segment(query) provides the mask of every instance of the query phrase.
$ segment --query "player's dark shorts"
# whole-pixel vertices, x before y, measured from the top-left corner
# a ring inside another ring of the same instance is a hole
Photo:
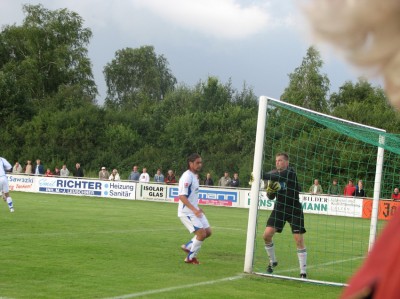
[[[293,234],[303,234],[307,232],[304,226],[304,216],[302,208],[300,203],[296,202],[295,206],[288,206],[284,207],[283,205],[276,204],[275,207],[267,221],[266,226],[275,228],[276,232],[281,233],[285,225],[286,221],[290,224]]]

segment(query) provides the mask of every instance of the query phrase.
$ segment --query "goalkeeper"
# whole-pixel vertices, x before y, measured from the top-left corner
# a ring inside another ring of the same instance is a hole
[[[296,243],[298,257],[300,268],[300,278],[307,278],[306,270],[307,258],[307,253],[303,235],[306,231],[304,225],[304,216],[299,199],[299,194],[300,188],[295,171],[292,167],[289,167],[289,158],[287,153],[278,153],[276,156],[276,169],[262,175],[263,180],[269,180],[266,189],[269,198],[276,198],[275,206],[267,222],[263,237],[265,244],[265,248],[269,258],[269,262],[267,266],[267,272],[272,273],[274,267],[278,266],[273,240],[274,233],[281,233],[285,225],[286,221],[290,224],[293,236]]]

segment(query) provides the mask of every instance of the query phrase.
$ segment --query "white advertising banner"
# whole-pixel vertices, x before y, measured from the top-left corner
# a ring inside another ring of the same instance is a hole
[[[166,202],[174,202],[168,199],[167,198],[167,190],[168,186],[163,184],[157,183],[152,184],[150,183],[138,183],[137,186],[137,197],[135,197],[139,200],[145,200]]]
[[[306,213],[325,215],[343,216],[352,217],[362,217],[363,198],[351,197],[332,196],[326,195],[316,195],[306,194],[300,193],[300,202],[303,208],[303,212]],[[260,192],[259,203],[259,208],[266,210],[272,210],[274,206],[274,201],[269,199],[266,194],[266,192]],[[250,193],[248,190],[247,195],[246,208],[249,208],[250,204]]]
[[[117,198],[133,200],[136,198],[136,183],[132,182],[108,181],[93,180],[84,178],[80,179],[75,178],[61,177],[28,176],[22,175],[8,175],[9,186],[11,191],[18,191],[33,192],[57,194],[84,196],[90,196],[112,198]]]
[[[37,184],[36,183],[35,185],[36,177],[20,175],[7,175],[9,186],[10,191],[14,191],[33,192],[38,192],[37,188]]]
[[[228,189],[212,188],[208,187],[200,186],[199,191],[199,204],[205,205],[224,206],[235,207],[239,207],[239,189]],[[167,199],[174,202],[179,202],[178,186],[169,186],[168,190]]]
[[[65,194],[69,195],[92,196],[102,196],[103,185],[101,181],[97,181],[84,179],[74,179],[55,177],[37,177],[39,192],[42,193]]]
[[[136,199],[136,183],[132,182],[112,181],[102,181],[102,197],[117,198],[123,199],[134,200]]]
[[[179,202],[178,185],[167,185],[159,183],[140,183],[124,181],[104,181],[85,178],[52,177],[17,175],[7,175],[10,188],[11,191],[17,191],[72,195],[127,199],[130,200],[145,200],[165,202]],[[363,198],[322,195],[314,195],[301,193],[300,198],[304,213],[353,217],[362,217],[363,207]],[[199,193],[199,204],[219,206],[250,208],[250,191],[247,189],[225,189],[200,186]],[[274,201],[269,199],[265,192],[260,192],[259,205],[259,209],[272,210],[274,206]]]

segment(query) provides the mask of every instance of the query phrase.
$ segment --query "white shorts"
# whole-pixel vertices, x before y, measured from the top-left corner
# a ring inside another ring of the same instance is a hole
[[[210,227],[207,217],[203,214],[203,216],[199,218],[194,215],[189,215],[180,217],[181,222],[183,223],[185,227],[189,230],[190,233],[192,233],[202,228],[206,229]]]
[[[6,176],[1,176],[0,179],[0,194],[3,193],[7,193],[9,192],[9,188],[8,179]]]

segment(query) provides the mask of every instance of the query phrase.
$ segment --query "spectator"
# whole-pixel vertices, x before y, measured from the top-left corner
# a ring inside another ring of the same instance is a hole
[[[204,185],[209,186],[213,186],[214,184],[213,179],[212,181],[211,174],[209,173],[207,173],[206,178],[204,181]]]
[[[60,176],[60,169],[56,167],[55,166],[54,175],[56,176]]]
[[[168,174],[165,179],[164,182],[168,184],[172,184],[177,183],[173,170],[168,170]]]
[[[37,158],[36,163],[34,174],[37,175],[43,175],[45,171],[44,168],[45,167],[41,164],[41,160],[39,158],[38,160]]]
[[[393,201],[400,201],[400,197],[399,188],[395,187],[397,188],[394,188],[394,191],[391,197]]]
[[[345,186],[344,191],[344,195],[347,196],[354,196],[355,194],[356,189],[353,183],[353,180],[350,179],[348,182],[348,185]]]
[[[337,179],[333,179],[332,183],[333,184],[329,186],[328,190],[328,194],[333,195],[339,195],[340,193],[340,188],[338,184],[338,180]]]
[[[357,197],[365,197],[366,195],[363,185],[363,181],[361,180],[359,180],[358,183],[358,185],[355,191],[354,195]]]
[[[226,170],[224,173],[224,176],[220,178],[219,182],[219,186],[228,187],[229,187],[231,182],[231,177],[230,179],[229,174]]]
[[[109,172],[105,169],[107,168],[103,166],[99,172],[99,179],[102,180],[108,180],[110,176]]]
[[[238,178],[238,173],[234,173],[233,180],[232,178],[230,186],[233,187],[239,187],[240,183],[239,176]]]
[[[157,169],[157,171],[154,177],[154,181],[159,183],[163,183],[164,181],[164,176],[161,172],[161,169]]]
[[[109,180],[112,181],[120,181],[120,176],[117,170],[118,169],[113,169],[111,175],[109,176]]]
[[[44,175],[48,177],[51,176],[53,176],[53,174],[50,169],[51,168],[47,168],[47,169]]]
[[[133,166],[133,169],[130,174],[128,178],[128,180],[135,181],[139,181],[140,173],[138,171],[138,166]]]
[[[60,176],[63,177],[68,177],[69,175],[69,171],[66,166],[65,164],[64,164],[61,169],[60,172]]]
[[[322,194],[323,192],[322,186],[319,184],[319,180],[318,179],[314,179],[314,184],[310,186],[309,191],[309,193],[314,194]]]
[[[147,168],[143,168],[142,173],[141,175],[140,173],[139,182],[146,183],[150,182],[150,177],[148,173],[147,172]]]
[[[15,164],[12,169],[12,173],[17,174],[19,174],[23,172],[23,170],[21,166],[18,161],[16,162],[15,163]]]
[[[76,163],[76,166],[73,172],[73,176],[76,177],[84,177],[84,173],[81,167],[80,163]]]
[[[32,163],[31,160],[28,160],[26,165],[25,168],[25,174],[29,174],[29,175],[33,173]]]

